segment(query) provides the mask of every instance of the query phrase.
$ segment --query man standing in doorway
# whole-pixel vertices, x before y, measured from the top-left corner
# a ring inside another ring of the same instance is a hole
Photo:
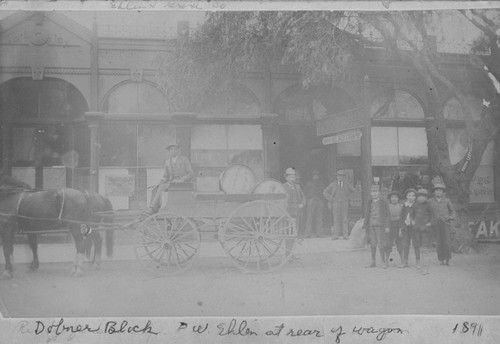
[[[354,187],[346,180],[345,172],[339,170],[336,175],[336,180],[326,187],[323,192],[323,196],[328,200],[328,207],[332,210],[333,218],[333,227],[332,240],[335,240],[339,238],[341,231],[344,239],[348,240],[348,216],[349,198],[354,191]]]
[[[188,182],[192,180],[194,173],[190,162],[187,157],[179,155],[179,144],[169,144],[166,148],[169,152],[170,158],[165,162],[164,174],[158,185],[153,189],[152,198],[149,209],[145,214],[150,215],[157,213],[161,207],[162,199],[162,192],[167,191],[171,184],[175,184]]]
[[[300,237],[303,232],[300,226],[302,210],[306,204],[306,199],[304,194],[299,184],[296,183],[296,172],[294,168],[287,168],[285,172],[285,177],[286,181],[283,185],[285,192],[287,196],[287,211],[290,215],[295,221],[297,230]]]
[[[312,231],[314,221],[315,226],[315,230],[316,236],[323,236],[323,219],[324,199],[322,193],[324,189],[324,184],[320,178],[319,172],[315,170],[312,175],[312,180],[308,181],[305,188],[305,192],[307,200],[306,223],[306,227],[305,236],[310,238]]]

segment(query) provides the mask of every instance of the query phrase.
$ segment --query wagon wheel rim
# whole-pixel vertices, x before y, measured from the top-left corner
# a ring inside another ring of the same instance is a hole
[[[136,241],[134,249],[137,259],[144,268],[158,274],[175,274],[187,270],[194,262],[199,252],[199,248],[201,243],[200,235],[195,224],[188,218],[172,214],[168,214],[163,213],[151,216],[142,222],[138,227],[136,234]]]
[[[238,267],[245,271],[252,272],[262,272],[274,270],[284,265],[291,258],[297,237],[295,222],[287,212],[275,203],[260,200],[246,203],[235,209],[219,229],[219,240],[226,253]]]

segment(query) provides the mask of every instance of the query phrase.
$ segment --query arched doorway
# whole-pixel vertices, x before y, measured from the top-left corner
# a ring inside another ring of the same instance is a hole
[[[305,89],[298,84],[286,89],[278,96],[274,104],[274,112],[278,114],[280,119],[280,170],[284,171],[289,166],[295,167],[300,173],[304,183],[310,178],[313,170],[318,170],[326,182],[330,179],[335,169],[335,145],[326,146],[322,144],[321,138],[316,135],[316,120],[355,108],[356,104],[346,91],[340,87],[318,86]]]
[[[89,166],[89,140],[88,129],[82,120],[82,116],[88,109],[87,101],[76,87],[64,80],[53,78],[45,78],[41,80],[33,80],[28,77],[20,77],[8,81],[0,85],[0,102],[2,129],[2,167],[11,172],[15,176],[34,186],[41,188],[72,186],[74,173],[76,168],[84,168]]]

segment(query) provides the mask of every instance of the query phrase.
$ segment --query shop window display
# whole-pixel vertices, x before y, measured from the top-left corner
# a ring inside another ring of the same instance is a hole
[[[258,180],[263,180],[263,155],[262,130],[260,125],[199,125],[194,127],[192,131],[191,146],[192,162],[199,172],[199,176],[209,176],[213,177],[214,171],[222,171],[224,168],[233,164],[244,164],[252,168]]]

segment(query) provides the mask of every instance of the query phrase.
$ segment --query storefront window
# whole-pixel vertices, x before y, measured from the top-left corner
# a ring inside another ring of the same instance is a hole
[[[103,123],[101,127],[101,133],[100,137],[101,151],[100,164],[105,167],[114,166],[137,166],[137,126],[132,124],[114,123]]]
[[[259,180],[263,179],[263,145],[262,130],[260,125],[200,125],[194,127],[192,131],[191,146],[192,163],[200,169],[209,168],[218,168],[222,169],[232,164],[241,163],[251,167]]]
[[[138,125],[138,132],[137,144],[138,156],[138,166],[157,167],[162,167],[166,159],[167,152],[166,147],[168,144],[176,141],[176,132],[174,126],[162,125]]]
[[[463,107],[457,99],[453,97],[449,99],[446,103],[444,107],[444,115],[446,119],[455,120],[465,120],[466,115]],[[482,107],[483,107],[481,99],[475,96],[471,95],[466,95],[466,104],[469,108],[470,115],[471,115],[473,120],[479,120],[481,115]]]
[[[398,128],[394,127],[372,127],[371,138],[372,136],[372,164],[380,166],[389,166],[398,164],[398,136],[397,132]]]
[[[427,140],[425,128],[386,127],[372,127],[372,164],[379,166],[404,165],[420,165],[427,164]]]
[[[398,127],[398,142],[399,164],[406,165],[420,165],[428,163],[427,155],[428,156],[427,138],[425,128],[412,128]]]
[[[163,113],[167,112],[167,103],[163,94],[154,86],[144,83],[136,83],[130,82],[117,87],[108,97],[104,105],[104,111],[110,113]]]

